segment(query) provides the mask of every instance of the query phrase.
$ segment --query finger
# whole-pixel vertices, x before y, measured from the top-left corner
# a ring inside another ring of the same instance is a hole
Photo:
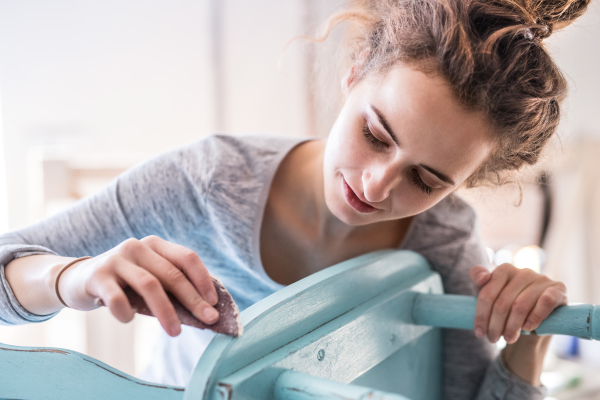
[[[112,315],[118,320],[123,323],[130,322],[134,317],[135,313],[121,287],[117,283],[117,282],[107,277],[104,279],[100,279],[94,284],[95,288],[95,291],[104,304],[108,307]]]
[[[159,280],[148,271],[128,261],[124,261],[115,267],[116,272],[123,281],[128,285],[143,298],[146,304],[152,313],[159,321],[167,333],[172,336],[176,336],[181,332],[180,322],[175,310]]]
[[[477,298],[476,313],[474,323],[475,336],[482,337],[488,333],[488,326],[493,305],[496,299],[512,275],[512,269],[500,266],[494,270],[490,279],[486,285],[481,290]]]
[[[529,314],[524,325],[524,329],[528,331],[535,330],[546,317],[558,306],[567,304],[566,288],[560,282],[545,289],[539,297],[533,309]]]
[[[504,331],[502,334],[507,342],[508,343],[514,343],[519,337],[522,329],[528,316],[533,309],[539,297],[547,286],[547,282],[540,282],[536,283],[533,283],[526,287],[516,298],[513,303],[506,322]]]
[[[150,236],[141,240],[145,243],[157,253],[169,261],[178,268],[182,270],[202,296],[211,305],[216,305],[218,301],[218,296],[210,275],[206,267],[198,255],[193,251],[183,246],[168,242],[156,236]]]
[[[481,287],[487,283],[491,277],[491,275],[490,271],[486,268],[482,266],[476,266],[472,268],[471,267],[470,274],[471,278],[475,285],[479,287]]]
[[[515,271],[515,273],[500,293],[494,303],[491,314],[488,329],[488,337],[490,341],[495,342],[500,338],[505,331],[508,316],[515,301],[519,294],[540,276],[530,269]],[[518,337],[518,331],[509,332],[509,339],[513,339],[514,335]]]
[[[165,288],[171,293],[198,319],[207,324],[213,324],[219,319],[219,314],[198,292],[183,272],[168,260],[154,251],[143,239],[136,244],[133,241],[131,245],[135,249],[126,249],[125,252],[130,253],[126,256],[131,259],[138,265],[149,271],[152,275],[156,276]]]

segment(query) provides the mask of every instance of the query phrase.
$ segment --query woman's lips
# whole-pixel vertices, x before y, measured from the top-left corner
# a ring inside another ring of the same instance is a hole
[[[369,213],[377,211],[378,209],[360,200],[355,193],[350,187],[347,183],[344,178],[342,178],[343,184],[343,189],[345,198],[348,204],[357,211],[361,213]]]

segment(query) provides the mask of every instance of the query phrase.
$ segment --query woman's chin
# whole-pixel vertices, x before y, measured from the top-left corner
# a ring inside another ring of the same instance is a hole
[[[361,213],[353,209],[353,208],[345,202],[341,204],[336,204],[332,206],[327,205],[331,213],[339,220],[347,225],[353,226],[357,226],[366,225],[371,223],[376,222],[376,218],[374,218],[373,213]]]

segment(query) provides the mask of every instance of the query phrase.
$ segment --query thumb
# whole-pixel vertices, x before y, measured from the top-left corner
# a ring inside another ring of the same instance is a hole
[[[478,287],[482,287],[484,285],[490,280],[491,276],[491,274],[488,269],[482,266],[474,266],[470,271],[470,276],[472,280]]]

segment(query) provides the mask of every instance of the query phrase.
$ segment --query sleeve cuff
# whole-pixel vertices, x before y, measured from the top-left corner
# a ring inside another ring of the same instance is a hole
[[[534,386],[524,381],[509,371],[504,364],[500,356],[497,357],[488,368],[484,381],[480,389],[477,399],[528,400],[542,400],[546,397],[547,388],[543,385],[539,387]]]
[[[15,248],[10,251],[2,251],[0,255],[0,325],[13,325],[46,321],[56,315],[58,311],[48,315],[40,315],[34,314],[26,310],[17,300],[5,276],[4,266],[14,259],[26,256],[46,254],[56,255],[57,254],[48,249],[39,246],[19,245],[11,246]]]

